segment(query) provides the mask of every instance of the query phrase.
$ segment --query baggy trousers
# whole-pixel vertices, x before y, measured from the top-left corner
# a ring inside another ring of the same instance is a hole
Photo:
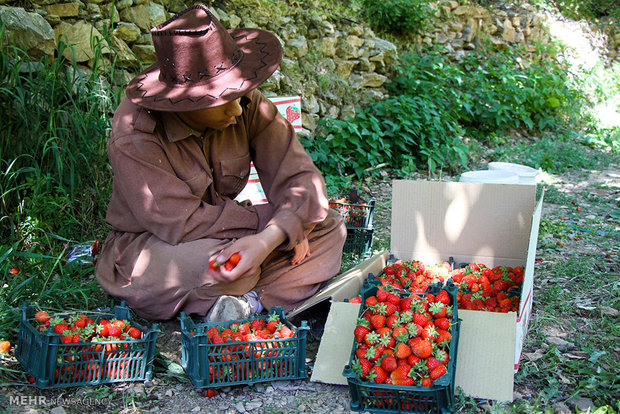
[[[223,239],[201,239],[175,245],[170,245],[150,233],[133,233],[111,232],[103,244],[103,249],[98,259],[95,274],[102,289],[111,296],[124,300],[140,317],[151,320],[168,320],[173,318],[181,311],[190,314],[205,315],[220,295],[241,295],[251,290],[258,293],[260,301],[266,309],[279,305],[287,312],[293,309],[315,293],[323,282],[335,276],[340,270],[342,253],[347,231],[341,215],[330,209],[327,218],[316,226],[308,237],[311,255],[298,265],[291,266],[292,251],[274,250],[262,264],[257,274],[239,279],[231,283],[222,283],[213,279],[207,271],[209,258],[231,244],[233,240]]]

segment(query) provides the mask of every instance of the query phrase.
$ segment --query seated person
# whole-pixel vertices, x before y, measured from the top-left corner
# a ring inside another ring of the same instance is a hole
[[[194,5],[151,30],[157,61],[133,79],[126,89],[126,96],[115,112],[107,150],[113,173],[113,190],[106,217],[112,229],[105,241],[95,271],[98,282],[109,295],[123,300],[141,317],[153,320],[169,320],[181,312],[203,316],[208,321],[246,318],[264,308],[280,306],[288,312],[314,294],[321,284],[339,273],[346,230],[341,216],[329,208],[324,179],[298,140],[292,126],[256,88],[275,72],[282,56],[280,41],[272,34],[258,29],[239,29],[227,31],[204,5]],[[250,162],[254,163],[269,203],[258,205],[233,200],[249,180]],[[210,266],[210,262],[225,263],[235,252],[241,257],[235,267]]]

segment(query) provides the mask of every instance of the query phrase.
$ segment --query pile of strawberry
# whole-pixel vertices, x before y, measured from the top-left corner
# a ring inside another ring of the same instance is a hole
[[[209,365],[209,383],[214,384],[219,384],[255,378],[265,379],[282,377],[291,374],[287,371],[294,369],[291,364],[278,358],[280,349],[283,345],[282,341],[293,337],[296,331],[283,322],[278,314],[272,313],[266,318],[257,318],[242,322],[235,322],[217,327],[210,327],[204,332],[212,345],[207,351],[207,357],[213,364]],[[196,335],[196,331],[189,331],[190,335]]]
[[[414,293],[421,293],[425,292],[428,286],[437,282],[443,283],[449,278],[449,274],[451,267],[449,263],[445,262],[437,266],[429,266],[420,261],[415,260],[409,261],[397,260],[397,261],[384,267],[383,272],[377,279],[385,286],[390,286],[396,289],[404,289]]]
[[[452,317],[453,305],[448,291],[443,289],[434,294],[400,294],[389,287],[379,286],[375,295],[366,297],[354,331],[355,340],[354,351],[355,355],[350,368],[364,381],[403,386],[417,386],[430,387],[437,380],[447,373],[447,365],[450,358],[450,344],[452,336],[453,321]]]
[[[439,282],[444,283],[450,279],[460,288],[457,297],[457,305],[459,309],[503,312],[518,311],[520,300],[521,288],[524,272],[522,267],[497,266],[493,268],[489,268],[483,264],[471,263],[464,267],[452,270],[452,266],[447,262],[443,262],[438,265],[427,265],[418,260],[408,261],[399,260],[385,266],[382,272],[377,278],[383,286],[388,286],[395,289],[401,289],[415,293],[423,293],[429,285]]]
[[[141,330],[132,326],[128,320],[108,319],[103,319],[95,320],[83,314],[77,314],[70,316],[57,316],[53,317],[45,310],[37,311],[34,317],[35,326],[40,332],[44,332],[49,329],[61,336],[61,342],[65,344],[84,342],[98,342],[128,340],[142,340],[143,334]]]
[[[49,330],[59,334],[62,343],[68,345],[59,350],[56,363],[55,380],[61,383],[67,383],[79,381],[98,381],[104,378],[115,379],[127,379],[132,375],[136,375],[136,369],[131,369],[129,359],[124,359],[128,354],[130,341],[141,341],[144,335],[142,331],[133,325],[127,320],[102,318],[97,320],[83,314],[51,316],[46,310],[41,310],[36,313],[32,322],[38,331],[43,333]],[[34,378],[30,376],[29,381],[34,383]],[[104,354],[103,360],[100,353]]]
[[[458,309],[480,310],[506,313],[512,311],[518,312],[520,302],[521,286],[524,275],[522,267],[497,266],[493,268],[489,268],[483,264],[471,263],[464,267],[453,271],[451,275],[453,282],[459,285],[459,291],[457,295]]]
[[[249,342],[289,338],[295,335],[295,331],[283,322],[281,320],[279,315],[275,313],[271,313],[267,318],[257,318],[243,322],[236,321],[227,326],[213,327],[209,328],[205,332],[212,344],[220,344],[228,342]],[[195,334],[194,330],[189,332],[191,335]]]

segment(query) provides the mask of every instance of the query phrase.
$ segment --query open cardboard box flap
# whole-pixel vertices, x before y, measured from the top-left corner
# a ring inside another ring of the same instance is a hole
[[[487,265],[526,266],[519,315],[468,311],[459,312],[461,327],[455,384],[474,397],[508,401],[512,400],[514,372],[517,366],[531,310],[534,261],[542,203],[542,198],[537,205],[535,186],[450,182],[395,180],[393,184],[391,238],[391,252],[396,258],[406,260],[420,260],[426,263],[439,263],[452,257],[457,264],[475,262]],[[349,361],[353,343],[353,331],[360,305],[339,302],[358,294],[364,279],[371,273],[378,274],[386,263],[387,251],[372,257],[343,275],[340,287],[333,287],[338,293],[346,291],[346,295],[331,294],[327,295],[332,301],[311,380],[328,383],[346,385],[347,381],[342,375],[343,368]],[[312,298],[301,307],[307,308],[317,303],[317,298]]]

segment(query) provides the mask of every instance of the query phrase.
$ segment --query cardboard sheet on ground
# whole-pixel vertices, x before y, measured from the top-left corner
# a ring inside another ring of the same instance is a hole
[[[313,296],[287,314],[286,317],[290,318],[324,301],[329,300],[340,302],[353,297],[359,294],[363,283],[370,273],[377,274],[382,271],[387,262],[388,252],[383,252],[372,256],[353,268],[333,278],[328,284],[323,287]]]

